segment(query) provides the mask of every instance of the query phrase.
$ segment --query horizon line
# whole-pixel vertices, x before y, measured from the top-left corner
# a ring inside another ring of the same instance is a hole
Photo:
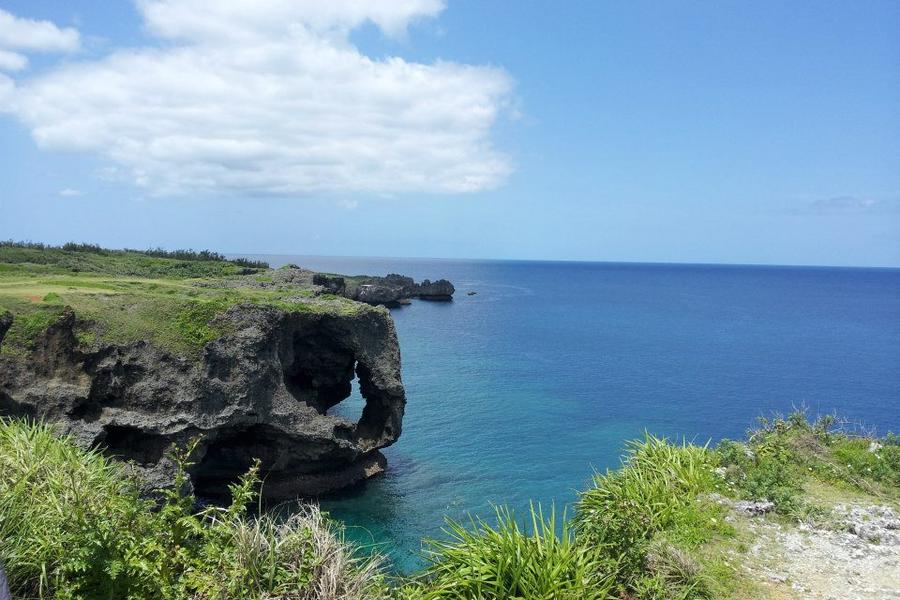
[[[512,262],[535,263],[560,263],[626,265],[669,266],[743,267],[764,268],[844,269],[875,270],[900,270],[900,266],[872,265],[842,265],[791,263],[753,263],[670,261],[572,259],[499,258],[469,257],[398,256],[368,255],[342,255],[265,252],[235,252],[225,251],[224,255],[236,257],[267,256],[354,259],[451,261],[470,262]]]

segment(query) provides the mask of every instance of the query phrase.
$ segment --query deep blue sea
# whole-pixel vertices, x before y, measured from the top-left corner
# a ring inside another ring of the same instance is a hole
[[[419,566],[422,537],[440,537],[444,517],[491,516],[491,505],[503,503],[525,512],[531,500],[564,508],[587,483],[593,471],[617,466],[624,442],[645,432],[699,442],[743,435],[757,417],[804,406],[813,414],[835,412],[883,432],[900,430],[900,270],[688,265],[336,258],[294,256],[268,256],[274,267],[289,262],[325,272],[382,275],[393,271],[418,278],[449,278],[458,288],[453,303],[418,302],[392,311],[399,334],[408,402],[401,440],[385,451],[389,464],[387,474],[322,505],[350,526],[352,538],[381,545],[401,572]],[[357,395],[337,407],[344,415],[359,415],[362,401]]]

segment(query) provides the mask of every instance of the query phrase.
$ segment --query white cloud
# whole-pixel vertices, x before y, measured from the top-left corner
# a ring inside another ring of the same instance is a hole
[[[17,53],[0,49],[0,70],[13,71],[18,71],[23,69],[27,66],[28,60],[24,55]]]
[[[9,97],[11,97],[15,89],[14,80],[0,72],[0,111],[3,108],[4,104]]]
[[[210,191],[252,194],[303,194],[317,192],[468,192],[501,185],[512,168],[509,159],[492,147],[489,131],[510,100],[512,81],[503,69],[443,62],[423,64],[392,57],[377,60],[367,57],[350,43],[348,33],[368,19],[390,35],[402,35],[411,20],[436,16],[444,6],[440,0],[236,0],[212,3],[204,0],[138,0],[148,32],[172,40],[162,47],[119,50],[100,60],[62,66],[38,78],[21,81],[0,107],[21,118],[41,147],[96,152],[126,170],[136,183],[159,195]]]
[[[81,191],[74,189],[70,188],[66,188],[59,191],[59,195],[63,197],[79,197],[83,195]]]
[[[301,26],[319,32],[345,33],[367,21],[371,21],[388,34],[394,36],[402,34],[413,19],[437,16],[444,8],[444,0],[233,0],[217,2],[206,0],[138,0],[138,5],[144,16],[148,29],[164,37],[188,39],[250,40],[256,38],[289,34],[292,27]]]
[[[0,48],[36,51],[58,51],[67,52],[77,50],[80,45],[80,36],[77,30],[70,28],[61,29],[49,21],[39,21],[17,17],[0,8]]]

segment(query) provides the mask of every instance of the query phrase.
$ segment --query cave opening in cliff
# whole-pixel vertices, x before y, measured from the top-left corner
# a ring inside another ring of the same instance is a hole
[[[359,377],[357,374],[358,362],[354,362],[353,373],[353,377],[350,382],[351,391],[349,395],[341,401],[330,408],[325,414],[342,418],[357,424],[361,420],[366,401],[362,394]]]
[[[359,360],[354,350],[343,343],[339,335],[328,335],[327,331],[300,330],[294,333],[290,351],[283,361],[283,377],[285,386],[294,398],[312,408],[322,415],[338,418],[353,424],[354,437],[358,440],[366,440],[367,446],[376,447],[387,439],[393,439],[395,432],[390,408],[391,403],[373,380],[373,373],[364,360]]]
[[[106,425],[98,445],[104,447],[109,455],[125,461],[133,461],[140,465],[152,465],[158,463],[171,444],[169,439],[165,436],[147,432],[137,427],[125,425]]]
[[[356,358],[351,349],[340,346],[333,337],[308,335],[299,332],[294,336],[290,358],[283,366],[283,377],[286,388],[297,400],[308,405],[323,415],[350,396],[352,392],[352,382],[355,372]]]
[[[276,428],[267,425],[260,424],[251,426],[237,427],[225,431],[209,442],[203,450],[201,460],[190,469],[193,483],[198,494],[205,497],[228,497],[228,486],[236,482],[259,460],[262,479],[274,468],[284,467],[283,462],[289,453],[286,448],[284,435]]]

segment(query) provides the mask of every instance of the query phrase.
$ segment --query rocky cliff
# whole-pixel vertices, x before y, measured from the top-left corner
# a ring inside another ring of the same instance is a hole
[[[37,338],[29,355],[0,354],[0,414],[44,419],[56,423],[85,447],[99,447],[122,459],[132,461],[151,489],[171,483],[173,467],[166,452],[171,446],[201,438],[189,473],[198,494],[210,496],[225,494],[228,486],[259,457],[266,497],[280,499],[317,495],[348,485],[382,471],[385,463],[379,449],[391,444],[399,437],[406,400],[400,374],[400,355],[394,325],[386,309],[362,306],[352,313],[292,312],[269,306],[235,305],[216,318],[226,334],[205,345],[196,361],[145,343],[79,345],[74,330],[79,317],[70,308]],[[357,423],[327,414],[330,409],[349,395],[354,375],[367,404]],[[11,315],[0,315],[0,342],[10,326]]]
[[[411,298],[440,301],[450,301],[455,291],[453,284],[444,278],[433,282],[427,279],[418,284],[413,278],[393,273],[383,277],[372,277],[364,276],[347,279],[343,277],[318,273],[314,276],[313,283],[321,287],[323,291],[343,296],[347,298],[374,305],[395,306]]]

